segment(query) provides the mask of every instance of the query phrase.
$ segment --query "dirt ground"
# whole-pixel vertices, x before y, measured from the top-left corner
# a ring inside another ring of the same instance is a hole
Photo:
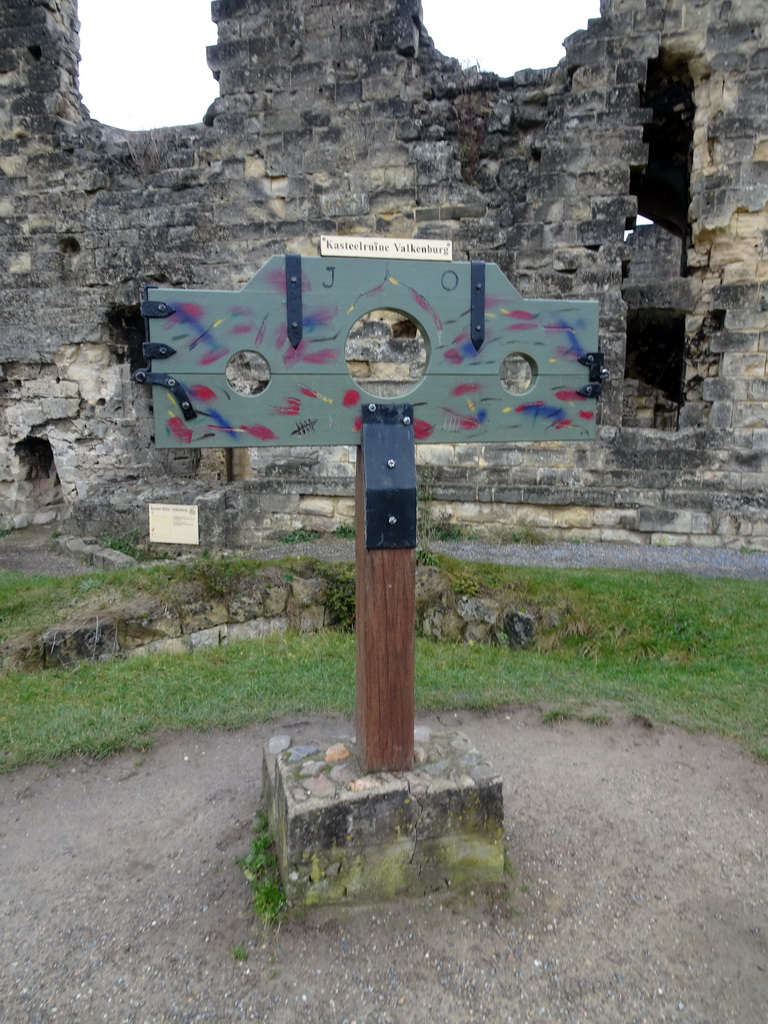
[[[503,890],[461,896],[446,892],[390,905],[312,910],[267,931],[251,917],[248,885],[236,863],[247,851],[260,797],[260,747],[275,732],[327,740],[349,732],[349,723],[324,720],[285,721],[232,733],[167,735],[147,754],[125,754],[100,763],[72,759],[51,769],[34,767],[0,778],[0,860],[3,926],[0,971],[0,1018],[8,1024],[99,1021],[162,1024],[241,1021],[385,1024],[484,1022],[758,1022],[768,1019],[768,866],[766,846],[768,768],[727,742],[629,720],[600,728],[576,722],[544,726],[535,710],[512,710],[489,717],[462,714],[423,719],[424,724],[460,726],[504,774],[507,851],[515,872]]]
[[[768,768],[732,744],[620,717],[601,728],[574,721],[546,726],[535,709],[512,709],[489,716],[466,714],[418,718],[419,724],[461,728],[503,774],[507,848],[512,871],[504,887],[462,896],[448,892],[388,905],[312,910],[268,930],[252,919],[248,884],[236,862],[247,852],[260,799],[262,745],[275,733],[328,742],[349,733],[351,723],[324,719],[281,721],[236,732],[161,736],[148,753],[129,753],[101,762],[73,760],[0,777],[0,1019],[6,1024],[199,1024],[253,1020],[281,1024],[464,1024],[468,1022],[538,1022],[746,1024],[768,1020]],[[77,568],[41,553],[39,571],[73,571]],[[31,567],[8,543],[5,556]]]

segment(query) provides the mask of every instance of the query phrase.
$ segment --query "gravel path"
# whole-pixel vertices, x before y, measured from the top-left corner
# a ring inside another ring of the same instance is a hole
[[[728,743],[630,720],[599,729],[574,721],[546,727],[536,710],[511,710],[489,717],[466,714],[419,718],[424,725],[460,727],[503,773],[508,854],[515,873],[504,889],[461,896],[445,892],[419,900],[369,907],[313,910],[267,932],[250,918],[248,886],[235,862],[246,853],[260,794],[260,748],[273,732],[330,740],[349,729],[348,722],[286,721],[235,732],[163,736],[150,753],[121,755],[100,763],[72,759],[51,769],[31,768],[0,778],[0,854],[3,957],[0,961],[0,1019],[9,1024],[96,1024],[224,1024],[250,1020],[281,1024],[463,1024],[469,1022],[648,1024],[757,1024],[768,1019],[768,860],[766,856],[768,769]]]
[[[252,920],[248,886],[236,862],[247,852],[261,790],[261,748],[273,733],[329,743],[350,730],[348,721],[293,719],[227,733],[167,735],[145,754],[124,754],[99,763],[79,758],[0,777],[0,945],[0,1020],[9,1024],[200,1024],[255,1020],[275,1024],[460,1024],[470,1022],[629,1024],[751,1024],[768,1020],[768,767],[729,743],[621,717],[603,729],[573,721],[547,726],[536,709],[509,709],[491,716],[466,714],[419,717],[419,724],[462,729],[503,774],[506,818],[505,838],[513,873],[497,892],[449,893],[381,906],[314,910],[267,931]],[[440,546],[457,555],[525,564],[605,565],[767,579],[766,555],[690,549],[577,545],[495,548],[458,544]],[[67,570],[47,549],[0,539],[0,567],[28,568],[21,550],[36,551],[38,571]],[[323,546],[330,557],[351,557],[349,541]],[[317,545],[281,547],[278,554],[318,554]]]

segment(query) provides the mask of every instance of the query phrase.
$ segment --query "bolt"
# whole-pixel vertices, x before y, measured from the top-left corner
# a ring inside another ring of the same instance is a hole
[[[394,459],[388,459],[387,464],[388,468],[393,469],[393,467],[394,469],[396,464]]]
[[[480,331],[482,331],[482,326],[481,324],[477,324],[476,326],[475,324],[475,330],[479,332]]]
[[[164,303],[158,303],[157,310],[158,308],[158,312],[164,312],[167,308],[166,304]]]
[[[160,355],[164,356],[167,355],[167,348],[163,346],[161,346],[159,350],[160,354]]]
[[[372,413],[376,411],[376,405],[372,403],[368,405],[368,411]]]
[[[394,525],[397,523],[397,519],[395,515],[390,515],[388,519],[389,526],[390,525]]]
[[[475,286],[476,290],[481,291],[482,291],[482,285],[479,283],[478,282]]]
[[[291,279],[291,283],[296,284],[298,279],[297,278],[296,276],[292,276]]]
[[[176,383],[175,379],[171,377],[169,377],[166,382],[167,386],[171,388],[175,387]]]
[[[190,403],[185,401],[186,402],[182,402],[181,407],[184,411],[189,410],[190,406]]]
[[[402,421],[404,425],[408,426],[411,422],[411,418],[409,416],[405,416]]]

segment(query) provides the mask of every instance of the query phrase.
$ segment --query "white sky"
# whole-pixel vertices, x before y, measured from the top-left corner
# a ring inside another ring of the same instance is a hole
[[[82,62],[79,69],[82,98],[96,120],[130,130],[199,122],[219,90],[207,66],[204,47],[216,43],[216,26],[210,21],[210,0],[79,0]],[[505,76],[527,67],[542,68],[556,65],[564,54],[562,39],[586,25],[589,18],[599,17],[599,0],[427,0],[423,0],[424,24],[442,53]]]

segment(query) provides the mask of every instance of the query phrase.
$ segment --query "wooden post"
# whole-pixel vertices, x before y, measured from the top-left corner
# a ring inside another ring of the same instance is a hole
[[[363,446],[357,448],[356,488],[356,743],[363,767],[369,772],[379,770],[400,771],[412,768],[414,751],[415,566],[415,547],[378,548],[367,549],[365,537],[365,472]]]

